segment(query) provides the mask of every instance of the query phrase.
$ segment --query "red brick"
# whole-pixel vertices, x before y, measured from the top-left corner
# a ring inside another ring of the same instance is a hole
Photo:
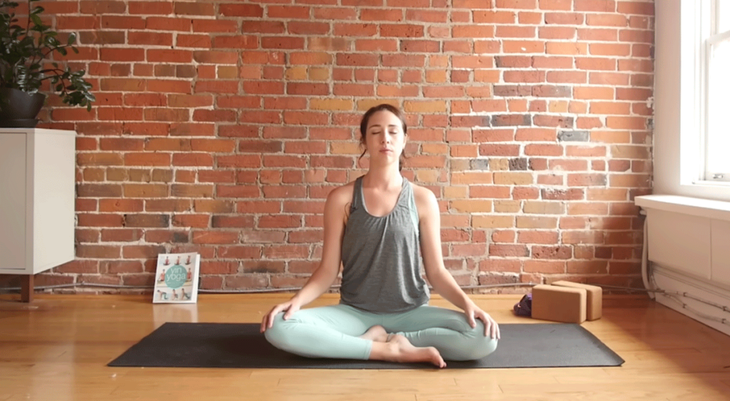
[[[616,0],[575,0],[574,7],[575,11],[584,11],[607,12],[616,12]]]
[[[219,13],[225,16],[248,17],[263,17],[263,7],[257,4],[221,4],[219,7]]]
[[[576,37],[577,29],[572,27],[562,27],[542,26],[538,28],[538,37],[546,39],[573,39]]]
[[[229,258],[242,259],[257,259],[261,257],[262,247],[260,246],[234,246],[230,247],[224,247],[218,248],[218,253],[219,257],[225,259]]]
[[[545,10],[562,10],[566,11],[572,9],[572,4],[573,0],[538,0],[539,8]]]
[[[628,25],[628,20],[625,15],[615,14],[586,14],[586,24],[590,26],[611,26],[624,27]]]
[[[209,35],[194,35],[178,34],[176,40],[177,47],[208,48],[212,48],[212,41]]]
[[[121,246],[103,245],[80,245],[82,244],[76,246],[76,256],[80,258],[105,259],[118,259],[121,255]]]
[[[537,0],[494,0],[496,8],[521,9],[533,9],[537,8]]]
[[[162,30],[177,31],[190,32],[192,25],[192,20],[184,18],[151,17],[146,19],[146,28],[152,30]]]
[[[234,244],[239,242],[239,235],[237,231],[193,231],[192,236],[192,242],[198,244]]]
[[[518,234],[517,241],[518,243],[535,244],[558,244],[558,233],[553,231],[520,231]]]
[[[532,38],[536,37],[536,27],[527,26],[501,25],[496,27],[496,32],[495,30],[494,36],[500,38]]]
[[[578,40],[587,41],[603,41],[610,42],[618,40],[618,29],[596,28],[588,28],[584,29],[580,28],[578,30]]]
[[[437,10],[412,9],[406,8],[406,20],[434,23],[448,23],[448,12],[443,10]]]
[[[148,32],[127,32],[127,39],[129,44],[142,45],[172,46],[172,33]]]
[[[214,37],[213,44],[213,48],[223,48],[246,49],[257,49],[259,45],[258,37],[250,35],[239,35],[237,36],[218,36]]]
[[[494,244],[490,244],[489,249],[489,255],[492,257],[525,257],[529,256],[529,249],[524,245],[514,245]]]
[[[454,38],[493,38],[495,35],[494,31],[495,31],[494,27],[489,25],[474,25],[470,26],[454,26],[452,29]]]
[[[193,32],[227,32],[229,33],[238,31],[238,22],[234,20],[208,19],[197,19],[192,21]]]
[[[622,14],[638,14],[650,16],[654,15],[654,2],[642,2],[620,1],[618,5],[617,11]]]
[[[173,2],[147,1],[130,1],[128,4],[128,11],[130,14],[161,15],[167,15],[173,12]]]
[[[99,274],[99,261],[91,260],[77,260],[79,259],[63,264],[54,268],[53,271],[55,273],[68,274],[66,273],[87,274]]]
[[[304,49],[304,38],[294,37],[289,37],[274,36],[270,37],[261,37],[261,47],[265,49]]]
[[[584,14],[580,13],[566,13],[561,12],[557,13],[545,13],[545,24],[568,25],[582,25],[584,20]]]

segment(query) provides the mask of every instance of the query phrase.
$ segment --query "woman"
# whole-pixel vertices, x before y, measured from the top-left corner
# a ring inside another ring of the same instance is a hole
[[[446,366],[445,360],[472,360],[484,357],[496,349],[499,332],[497,323],[469,299],[444,266],[441,250],[439,209],[435,196],[430,190],[410,183],[400,173],[401,159],[407,140],[407,126],[402,111],[392,106],[384,104],[372,108],[364,114],[360,126],[361,142],[370,158],[368,173],[353,182],[334,189],[327,198],[324,215],[324,244],[321,262],[306,284],[291,300],[275,306],[263,319],[261,329],[270,343],[283,350],[307,357],[381,360],[397,362],[429,362],[441,368]],[[335,280],[342,262],[343,267],[340,305],[299,310],[328,290]],[[463,312],[428,306],[429,294],[428,287],[419,273],[419,244],[427,278],[435,290]]]

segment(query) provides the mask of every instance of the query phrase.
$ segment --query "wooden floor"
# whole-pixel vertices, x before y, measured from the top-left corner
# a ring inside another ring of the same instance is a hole
[[[145,296],[89,295],[41,295],[30,305],[20,303],[6,295],[0,298],[0,401],[61,400],[187,400],[377,400],[442,401],[463,400],[697,400],[730,400],[730,338],[641,296],[605,296],[604,318],[583,325],[627,361],[622,367],[604,368],[437,370],[319,370],[110,368],[105,365],[164,322],[256,322],[276,302],[287,299],[288,295],[206,295],[199,296],[198,305],[153,305]],[[533,321],[513,316],[510,309],[520,295],[473,295],[474,299],[500,323]],[[336,296],[326,296],[314,305],[336,303]],[[445,306],[442,300],[434,299],[433,304]]]

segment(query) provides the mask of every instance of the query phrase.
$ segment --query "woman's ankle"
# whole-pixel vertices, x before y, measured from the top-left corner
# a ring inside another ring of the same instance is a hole
[[[403,335],[393,334],[388,342],[373,342],[369,359],[374,360],[380,360],[401,363],[411,363],[428,362],[440,368],[447,366],[436,348],[432,347],[414,347]]]

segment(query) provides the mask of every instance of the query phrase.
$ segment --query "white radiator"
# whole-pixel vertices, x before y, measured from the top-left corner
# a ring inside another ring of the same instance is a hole
[[[647,249],[645,265],[645,283],[649,288],[665,291],[656,293],[656,301],[724,333],[730,335],[730,202],[715,201],[670,195],[651,195],[635,197],[635,202],[646,214],[645,245]]]

